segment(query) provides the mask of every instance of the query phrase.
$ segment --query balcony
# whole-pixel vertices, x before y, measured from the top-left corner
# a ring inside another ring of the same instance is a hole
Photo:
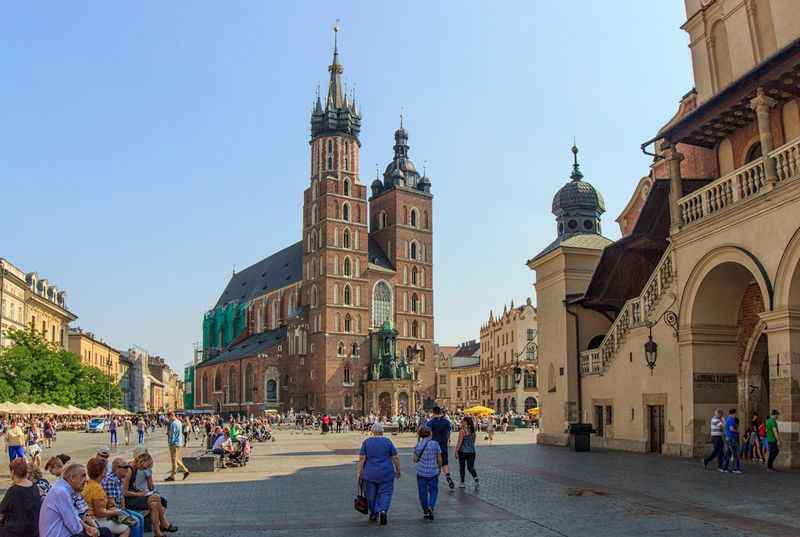
[[[731,207],[740,205],[765,192],[765,167],[763,157],[720,178],[692,193],[679,199],[679,212],[682,224],[688,226],[709,218]],[[777,181],[778,185],[796,179],[800,176],[800,138],[797,138],[769,153],[769,157],[775,160]]]

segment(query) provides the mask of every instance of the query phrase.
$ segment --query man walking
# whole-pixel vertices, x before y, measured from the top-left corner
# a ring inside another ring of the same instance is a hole
[[[779,449],[780,440],[777,421],[777,418],[780,414],[777,409],[773,409],[770,416],[766,422],[766,437],[769,450],[767,466],[767,471],[774,472],[776,471],[773,466],[775,458],[776,458],[780,450]]]
[[[171,411],[167,414],[168,424],[167,428],[169,449],[171,461],[171,473],[164,481],[174,481],[179,466],[184,475],[183,477],[184,481],[191,474],[182,461],[181,454],[182,447],[184,446],[183,425],[181,421],[175,417],[175,413]]]
[[[718,464],[718,468],[720,472],[724,472],[723,455],[724,455],[725,447],[723,439],[723,434],[724,424],[722,418],[722,409],[716,409],[710,421],[710,432],[713,449],[710,455],[703,460],[704,468],[708,469],[709,462],[716,457]]]
[[[132,429],[132,424],[130,418],[125,417],[123,424],[123,428],[126,446],[130,444],[130,437]]]
[[[741,465],[739,443],[739,421],[736,415],[736,408],[731,408],[725,422],[725,434],[727,442],[727,448],[725,454],[724,469],[729,472],[741,474]],[[734,465],[731,471],[731,458],[733,458]]]
[[[115,416],[111,416],[109,419],[110,443],[110,445],[115,446],[117,445],[117,420]]]
[[[432,439],[436,441],[439,445],[441,453],[441,468],[445,475],[449,488],[454,490],[455,486],[450,474],[448,463],[448,455],[449,437],[451,430],[451,425],[449,420],[443,416],[440,407],[436,406],[432,409],[433,417],[428,421],[427,426],[432,431]]]

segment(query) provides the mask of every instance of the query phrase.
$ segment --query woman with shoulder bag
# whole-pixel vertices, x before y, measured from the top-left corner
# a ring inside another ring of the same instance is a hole
[[[418,442],[413,453],[413,461],[416,466],[417,479],[419,499],[425,519],[433,521],[435,517],[433,513],[438,495],[438,482],[442,460],[441,449],[438,442],[432,440],[431,436],[432,432],[428,427],[424,426],[418,430]]]
[[[455,449],[459,462],[460,488],[465,488],[465,466],[474,479],[475,489],[479,489],[479,481],[474,466],[476,455],[475,441],[476,437],[476,433],[473,418],[469,416],[465,416],[462,420],[458,438]]]

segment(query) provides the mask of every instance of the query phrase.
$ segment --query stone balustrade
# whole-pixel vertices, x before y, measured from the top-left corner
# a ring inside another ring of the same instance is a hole
[[[757,196],[764,191],[765,181],[765,172],[764,159],[760,158],[744,166],[679,199],[679,212],[682,225],[687,226],[716,214],[723,210]],[[798,178],[800,174],[800,137],[770,152],[769,158],[775,159],[778,183]]]
[[[657,265],[644,287],[642,292],[639,296],[627,301],[612,324],[603,340],[598,348],[580,352],[580,367],[582,375],[601,374],[608,368],[625,339],[630,330],[638,326],[644,326],[653,314],[659,301],[670,286],[676,275],[676,269],[671,248],[668,248]]]

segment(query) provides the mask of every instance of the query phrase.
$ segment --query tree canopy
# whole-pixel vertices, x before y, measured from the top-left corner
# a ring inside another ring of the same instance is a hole
[[[108,407],[109,377],[99,369],[81,364],[78,356],[46,341],[39,333],[32,329],[24,331],[11,329],[4,334],[13,344],[0,352],[0,401],[39,403],[50,403],[63,406],[74,405],[81,408]],[[121,405],[122,395],[119,387],[112,379],[111,392],[111,405],[116,407]]]

